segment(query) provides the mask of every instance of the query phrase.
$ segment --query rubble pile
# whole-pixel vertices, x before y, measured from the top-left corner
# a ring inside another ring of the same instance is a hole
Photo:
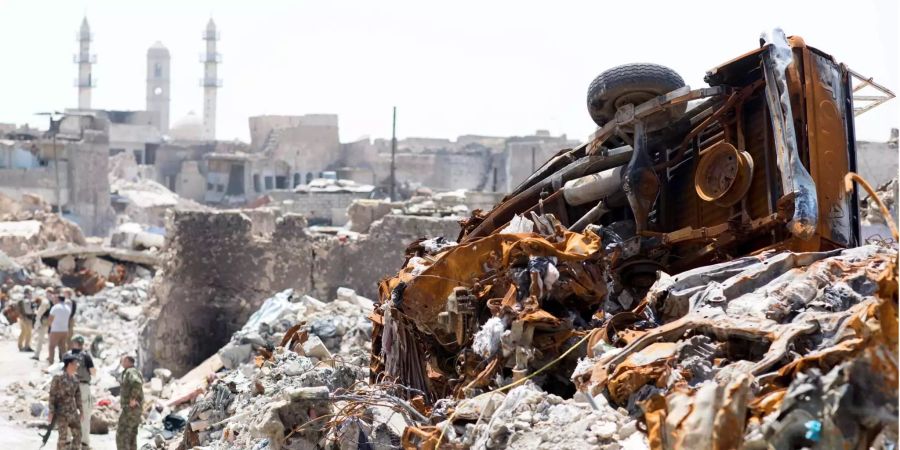
[[[136,222],[143,225],[155,227],[165,227],[165,212],[170,209],[183,209],[208,210],[208,207],[192,200],[181,197],[142,172],[141,169],[129,155],[123,153],[110,158],[111,168],[109,174],[110,190],[113,196],[113,204],[118,214],[117,223]]]
[[[331,417],[340,406],[334,403],[337,393],[349,394],[356,384],[366,379],[371,325],[367,317],[372,308],[372,301],[358,295],[351,289],[339,288],[336,300],[326,303],[307,295],[297,296],[290,288],[266,300],[247,322],[216,355],[225,370],[209,377],[213,380],[202,389],[185,415],[187,423],[180,448],[199,446],[240,449],[269,447],[274,448],[314,448],[319,441],[337,439],[333,432],[328,434],[329,421],[320,420],[307,431],[295,428],[312,420]],[[175,383],[175,391],[190,392],[192,387],[184,381]],[[184,400],[177,392],[170,405]]]
[[[374,318],[372,379],[390,379],[421,392],[432,409],[429,424],[411,429],[406,444],[429,447],[448,442],[474,448],[540,448],[576,436],[599,445],[674,448],[784,447],[796,443],[848,448],[884,432],[885,439],[897,439],[896,249],[873,245],[829,252],[801,253],[769,251],[668,276],[662,271],[645,296],[613,288],[599,238],[590,227],[583,233],[568,232],[551,217],[533,215],[534,221],[518,218],[506,229],[482,239],[436,249],[413,245],[408,250],[408,262],[396,277],[384,281]],[[874,416],[861,415],[853,397],[871,382],[881,387],[866,399],[865,406]],[[640,423],[641,432],[632,432],[632,420]],[[871,372],[861,380],[851,374]],[[597,412],[596,420],[581,420]]]
[[[57,214],[50,212],[50,206],[38,196],[25,194],[21,201],[17,201],[0,193],[0,250],[12,257],[19,257],[35,251],[64,246],[68,244],[81,245],[86,244],[86,239],[78,225],[61,217]]]
[[[876,193],[880,199],[888,209],[895,221],[897,220],[898,204],[898,189],[900,189],[897,177],[876,188]],[[882,212],[876,202],[868,197],[860,201],[861,220],[866,224],[886,224],[886,220]]]

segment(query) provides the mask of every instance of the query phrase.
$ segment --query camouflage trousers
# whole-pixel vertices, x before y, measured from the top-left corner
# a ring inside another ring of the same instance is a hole
[[[117,450],[136,450],[138,428],[141,422],[141,418],[140,409],[134,412],[125,411],[120,415],[116,431],[116,446]]]
[[[74,414],[72,415],[60,415],[57,420],[58,439],[57,450],[81,450],[81,425],[79,415]]]

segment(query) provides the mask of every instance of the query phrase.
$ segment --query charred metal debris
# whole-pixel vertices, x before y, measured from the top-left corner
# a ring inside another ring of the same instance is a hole
[[[621,66],[601,74],[591,86],[587,105],[599,128],[583,146],[558,152],[489,213],[475,212],[465,223],[457,244],[440,240],[417,241],[407,249],[408,260],[397,275],[383,280],[372,318],[371,382],[405,385],[428,420],[405,429],[404,446],[429,448],[472,445],[464,436],[488,418],[458,413],[468,402],[521,385],[531,385],[562,398],[583,397],[597,410],[599,404],[621,408],[639,420],[651,448],[859,448],[897,440],[897,247],[861,245],[857,191],[852,183],[845,189],[844,177],[856,170],[853,97],[856,74],[830,56],[777,29],[763,36],[760,47],[706,73],[707,88],[691,89],[669,68],[647,64]]]

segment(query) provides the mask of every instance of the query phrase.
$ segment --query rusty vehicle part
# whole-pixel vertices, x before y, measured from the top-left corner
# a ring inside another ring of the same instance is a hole
[[[494,358],[500,359],[494,370],[502,369],[518,379],[558,355],[561,345],[589,323],[606,294],[605,274],[600,256],[600,238],[592,232],[582,234],[564,230],[550,218],[542,225],[545,233],[496,234],[473,243],[455,246],[420,261],[412,259],[397,277],[386,280],[380,286],[381,304],[374,314],[372,373],[424,392],[429,400],[460,392],[474,381],[485,379],[484,370]],[[474,341],[477,345],[489,317],[496,317],[499,325],[492,336],[485,337],[486,347],[482,356],[470,349]],[[548,378],[548,389],[554,383]]]
[[[705,201],[714,203],[718,206],[729,207],[740,201],[749,189],[752,180],[753,162],[748,152],[740,152],[732,145],[723,141],[711,147],[701,154],[695,175],[695,188],[698,196]]]
[[[827,448],[866,448],[880,434],[897,429],[886,419],[897,415],[897,250],[861,244],[857,191],[844,176],[856,170],[852,73],[830,56],[776,29],[758,48],[707,72],[703,89],[683,86],[657,96],[626,96],[584,144],[558,152],[487,213],[476,213],[463,222],[458,245],[432,250],[412,244],[400,273],[382,280],[374,312],[370,367],[372,380],[398,383],[420,393],[427,405],[444,412],[405,434],[405,445],[444,446],[448,426],[459,432],[479,419],[462,408],[465,403],[530,380],[540,390],[566,398],[577,394],[640,417],[652,448],[751,448],[813,446],[815,437]],[[850,375],[877,367],[880,389],[867,405],[879,414],[868,422],[851,406],[862,384]],[[800,429],[819,426],[823,434],[806,438]],[[666,127],[650,122],[669,116]],[[819,392],[821,401],[811,401],[808,392]]]
[[[882,104],[883,103],[896,97],[893,91],[876,82],[870,77],[866,77],[851,69],[847,70],[852,79],[859,82],[852,86],[854,109],[853,107],[854,116],[860,115]],[[881,95],[868,95],[856,94],[867,87],[872,87]]]
[[[552,212],[563,226],[578,232],[593,224],[617,237],[604,243],[618,253],[610,267],[619,279],[621,265],[633,260],[653,261],[668,272],[682,271],[764,249],[811,251],[851,247],[860,244],[857,191],[845,193],[840,178],[857,168],[853,116],[853,73],[828,55],[808,45],[799,37],[788,38],[779,30],[767,34],[762,46],[708,72],[705,79],[711,86],[695,89],[685,86],[638,104],[618,104],[617,113],[577,148],[560,151],[488,213],[471,218],[459,239],[463,243],[477,240],[505,227],[516,214]],[[686,111],[660,130],[646,127],[648,118],[690,104]],[[672,235],[682,230],[715,230],[719,233],[699,233],[686,240]],[[732,164],[716,161],[728,149],[735,158]]]
[[[598,126],[602,126],[615,117],[619,108],[629,104],[637,105],[686,85],[678,73],[667,67],[656,64],[638,63],[640,64],[626,64],[609,69],[598,75],[589,86],[587,98],[588,111],[591,117]],[[686,105],[668,110],[649,119],[647,123],[649,128],[658,129],[677,119],[684,113]]]

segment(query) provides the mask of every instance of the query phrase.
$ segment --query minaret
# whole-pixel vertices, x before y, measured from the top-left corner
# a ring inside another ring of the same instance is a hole
[[[92,37],[86,17],[82,21],[77,38],[79,45],[79,53],[75,55],[74,61],[78,66],[78,77],[76,84],[78,91],[78,109],[91,109],[91,90],[94,86],[94,82],[92,78],[92,66],[96,61],[95,56],[90,54],[90,44]]]
[[[204,77],[201,83],[204,89],[203,126],[203,138],[207,140],[215,140],[216,116],[216,103],[217,89],[222,85],[221,80],[217,78],[217,66],[221,61],[221,57],[216,51],[218,36],[215,24],[211,18],[203,35],[203,39],[206,43],[206,53],[200,58],[204,66]]]
[[[160,132],[167,133],[169,126],[170,96],[170,55],[168,49],[159,40],[147,50],[146,110],[156,113],[157,126]]]

